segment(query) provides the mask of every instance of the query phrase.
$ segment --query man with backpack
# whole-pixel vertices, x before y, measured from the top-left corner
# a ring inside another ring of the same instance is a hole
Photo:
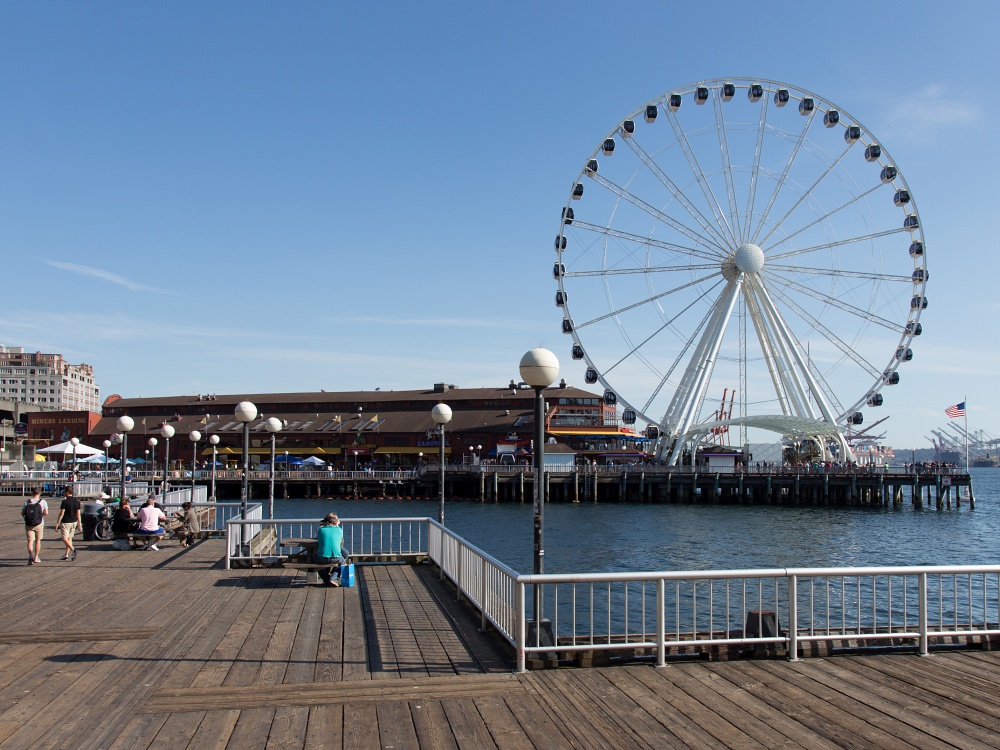
[[[44,518],[48,513],[48,507],[46,501],[41,498],[41,489],[33,489],[32,495],[22,508],[21,514],[24,519],[26,532],[29,557],[29,566],[40,563],[40,551],[44,528]]]

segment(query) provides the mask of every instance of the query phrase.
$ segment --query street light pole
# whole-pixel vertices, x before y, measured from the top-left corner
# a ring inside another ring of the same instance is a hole
[[[197,452],[197,444],[200,440],[202,436],[200,432],[196,430],[189,433],[189,438],[192,442],[192,460],[191,483],[191,487],[190,502],[194,503],[195,491],[195,481]]]
[[[102,481],[102,487],[107,484],[108,474],[108,463],[107,465],[109,450],[112,444],[111,440],[104,440],[103,445],[105,450],[104,457],[104,471]]]
[[[169,490],[169,455],[170,439],[175,435],[175,429],[170,425],[163,425],[160,431],[161,436],[165,439],[165,458],[164,475],[162,485],[162,494],[165,500],[166,495]]]
[[[543,518],[545,501],[544,460],[545,406],[544,391],[559,375],[559,361],[553,353],[543,348],[535,348],[526,353],[520,361],[519,370],[523,381],[535,390],[534,412],[535,432],[533,453],[534,465],[534,555],[533,574],[540,574],[544,572]],[[542,586],[535,585],[535,605],[536,637],[540,637],[540,627],[542,616]]]
[[[155,483],[156,461],[156,447],[159,441],[154,437],[150,437],[147,441],[151,449],[151,459],[152,473],[150,479],[153,488],[154,496],[156,488]]]
[[[244,401],[236,405],[235,416],[243,425],[242,466],[241,499],[241,519],[246,520],[249,494],[249,435],[250,423],[257,418],[258,410],[252,402]],[[241,524],[240,528],[241,550],[246,543],[246,524]]]
[[[443,525],[444,521],[445,497],[445,478],[446,474],[445,461],[445,425],[452,419],[452,409],[445,404],[439,403],[433,407],[431,414],[433,421],[437,424],[439,436],[440,473],[439,482],[439,503],[438,522]]]
[[[219,435],[213,435],[209,437],[209,442],[212,446],[212,460],[211,489],[211,496],[210,500],[215,503],[216,499],[216,480],[217,458],[217,447],[220,441]]]
[[[125,479],[126,473],[125,468],[127,464],[127,438],[128,432],[134,428],[135,424],[133,419],[127,415],[123,415],[117,421],[117,428],[121,431],[122,439],[122,446],[120,471],[120,499],[125,499]]]
[[[268,519],[274,519],[274,492],[275,470],[275,455],[276,433],[282,429],[283,424],[281,420],[275,417],[270,417],[265,422],[265,426],[270,435],[270,481],[269,500]],[[286,462],[287,460],[287,451],[286,453]]]
[[[77,447],[80,442],[78,438],[74,437],[70,441],[72,448],[72,478],[74,482],[76,478],[77,462]]]

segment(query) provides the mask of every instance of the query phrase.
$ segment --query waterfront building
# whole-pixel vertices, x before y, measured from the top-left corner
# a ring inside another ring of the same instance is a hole
[[[454,413],[445,433],[445,452],[449,463],[523,462],[532,451],[534,390],[513,381],[505,387],[462,388],[441,382],[426,390],[233,394],[107,399],[100,422],[91,430],[90,441],[96,445],[117,431],[116,422],[124,414],[136,422],[129,441],[130,456],[142,456],[149,437],[159,437],[162,426],[168,424],[175,429],[173,457],[190,462],[191,450],[187,436],[195,429],[204,435],[219,435],[219,461],[235,462],[242,452],[243,425],[233,414],[240,401],[254,402],[260,415],[250,426],[251,464],[269,460],[271,438],[264,421],[274,416],[284,425],[276,437],[276,453],[301,459],[316,455],[333,468],[406,467],[439,460],[439,438],[430,412],[436,403],[446,403]],[[635,447],[644,438],[631,426],[621,422],[615,406],[607,404],[601,396],[560,382],[546,390],[546,440],[565,444],[583,459],[610,450]],[[204,439],[198,453],[204,460],[211,456],[212,449]]]
[[[52,354],[25,351],[23,347],[11,347],[0,345],[0,398],[53,410],[100,412],[100,387],[96,384],[92,366],[87,364],[74,365],[67,362],[61,354]]]

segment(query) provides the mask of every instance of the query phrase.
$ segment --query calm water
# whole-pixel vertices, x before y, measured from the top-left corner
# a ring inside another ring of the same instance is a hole
[[[828,566],[990,564],[1000,563],[1000,469],[972,469],[977,508],[971,512],[965,502],[960,510],[912,509],[908,504],[901,510],[808,507],[593,504],[548,504],[545,513],[545,572],[594,572],[624,570],[690,570]],[[520,572],[530,572],[532,566],[533,530],[531,503],[482,504],[463,500],[446,503],[446,526]],[[320,518],[331,510],[344,517],[437,517],[436,501],[360,500],[276,500],[275,516],[279,518]]]

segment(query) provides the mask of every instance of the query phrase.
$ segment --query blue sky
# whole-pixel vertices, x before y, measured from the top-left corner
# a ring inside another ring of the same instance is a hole
[[[743,76],[775,79],[816,92],[855,115],[893,151],[920,208],[931,276],[923,331],[882,413],[889,441],[898,447],[929,447],[923,436],[946,422],[944,407],[968,397],[971,428],[1000,433],[994,384],[1000,365],[996,344],[996,154],[998,5],[986,2],[879,4],[863,7],[797,2],[575,3],[6,3],[0,6],[0,252],[6,300],[0,311],[0,341],[93,364],[104,395],[143,396],[204,393],[423,388],[441,380],[467,387],[506,384],[525,350],[544,345],[559,355],[567,381],[583,386],[582,364],[571,361],[554,296],[552,239],[569,190],[587,156],[624,115],[664,92],[700,79]]]

